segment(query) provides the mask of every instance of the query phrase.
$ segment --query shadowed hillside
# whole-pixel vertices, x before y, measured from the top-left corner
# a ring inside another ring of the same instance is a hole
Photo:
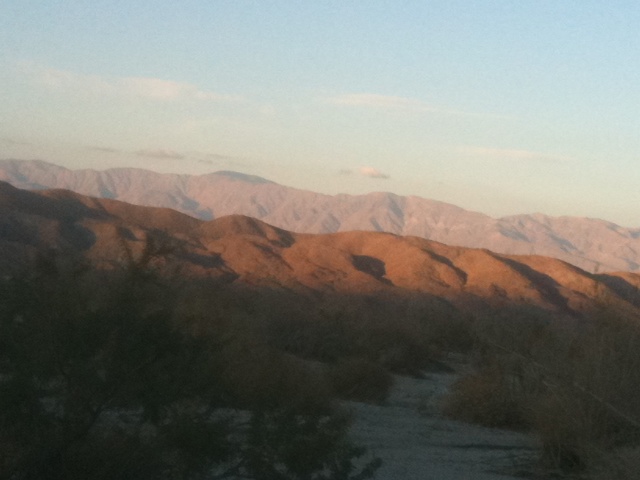
[[[500,255],[487,250],[456,247],[415,237],[403,237],[387,233],[357,231],[317,235],[288,232],[252,218],[238,215],[223,217],[210,221],[201,221],[169,209],[136,206],[109,199],[92,198],[62,190],[24,191],[0,182],[0,261],[5,269],[16,268],[34,259],[37,252],[52,250],[70,252],[104,268],[112,268],[122,263],[126,256],[141,255],[145,245],[152,242],[157,248],[172,252],[171,259],[165,259],[157,266],[193,278],[203,278],[236,288],[300,294],[314,298],[320,295],[349,295],[372,296],[418,301],[432,300],[465,309],[521,305],[571,315],[586,311],[605,301],[622,309],[632,311],[638,303],[639,276],[631,273],[595,275],[561,261],[539,256]]]

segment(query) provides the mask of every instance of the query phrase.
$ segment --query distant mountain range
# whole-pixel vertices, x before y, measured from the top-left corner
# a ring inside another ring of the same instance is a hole
[[[0,179],[22,189],[68,189],[85,195],[118,200],[139,205],[171,208],[202,220],[210,220],[233,214],[246,215],[291,232],[310,233],[328,233],[352,231],[373,231],[420,237],[455,246],[482,248],[506,255],[542,255],[563,260],[590,272],[625,271],[640,271],[640,228],[626,228],[604,220],[573,217],[554,217],[538,214],[509,216],[496,219],[480,213],[465,210],[450,204],[413,196],[402,196],[382,192],[363,195],[326,195],[283,186],[259,177],[233,172],[218,172],[199,176],[157,173],[133,168],[121,168],[102,171],[88,170],[71,170],[42,161],[0,160]]]
[[[404,237],[386,233],[357,231],[314,235],[289,232],[246,216],[232,215],[209,221],[202,221],[169,209],[136,206],[110,199],[98,199],[63,190],[26,191],[0,181],[0,270],[5,276],[33,263],[37,257],[53,251],[82,258],[98,268],[113,268],[152,253],[166,251],[168,255],[159,257],[158,271],[180,272],[179,279],[197,278],[206,279],[223,288],[241,288],[245,291],[268,292],[315,300],[333,295],[349,299],[350,304],[359,299],[400,299],[406,309],[425,301],[471,309],[523,306],[573,316],[599,306],[604,302],[640,317],[640,275],[627,272],[615,274],[592,274],[559,260],[538,256],[499,255],[486,250],[455,247],[415,237]]]

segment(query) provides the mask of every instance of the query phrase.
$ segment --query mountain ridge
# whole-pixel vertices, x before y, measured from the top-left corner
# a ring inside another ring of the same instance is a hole
[[[520,306],[574,316],[600,307],[603,302],[640,317],[640,275],[632,273],[593,274],[560,260],[539,256],[502,255],[488,250],[453,246],[413,236],[404,236],[383,232],[348,231],[325,234],[304,234],[287,231],[251,217],[235,215],[204,221],[169,209],[131,205],[117,200],[94,198],[63,190],[28,191],[0,182],[0,266],[4,272],[18,271],[52,251],[78,256],[98,268],[114,269],[128,259],[142,258],[150,250],[169,253],[159,259],[158,271],[179,272],[181,277],[207,279],[223,287],[275,292],[311,298],[330,295],[354,298],[393,298],[408,306],[417,303],[438,302],[469,310]]]
[[[329,233],[355,230],[388,232],[400,235],[421,237],[449,244],[475,248],[484,248],[504,254],[536,254],[558,258],[592,272],[619,271],[640,271],[640,228],[626,228],[605,220],[565,216],[553,217],[537,213],[494,218],[447,203],[415,196],[402,196],[385,192],[376,192],[364,195],[337,194],[332,196],[284,186],[260,177],[227,171],[198,175],[162,174],[141,169],[125,168],[103,170],[71,170],[41,161],[0,160],[0,179],[18,187],[34,189],[61,188],[92,196],[115,199],[135,204],[170,208],[204,220],[209,220],[232,214],[241,214],[256,218],[289,231],[304,233]]]

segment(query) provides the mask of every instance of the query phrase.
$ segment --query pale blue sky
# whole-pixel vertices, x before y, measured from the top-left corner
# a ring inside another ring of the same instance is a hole
[[[286,185],[328,193],[384,191],[437,199],[495,216],[531,212],[604,218],[628,226],[640,226],[640,5],[633,1],[575,0],[272,1],[0,0],[0,158],[38,158],[74,168],[126,166],[187,173],[233,170],[260,175]]]

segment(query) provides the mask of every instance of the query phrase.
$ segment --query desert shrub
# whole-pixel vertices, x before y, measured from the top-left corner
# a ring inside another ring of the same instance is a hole
[[[298,358],[278,352],[265,345],[245,343],[241,340],[235,340],[222,348],[217,359],[219,366],[219,375],[225,390],[231,394],[233,405],[245,408],[262,410],[283,406],[301,412],[326,411],[331,408],[333,398],[330,384],[320,370],[315,368]]]
[[[375,308],[365,303],[360,309],[350,305],[343,308],[340,300],[336,300],[336,304],[330,308],[312,309],[303,317],[288,316],[268,321],[266,333],[270,345],[301,357],[331,363],[350,358],[362,358],[381,364],[390,371],[403,374],[416,375],[429,368],[439,361],[444,351],[442,345],[432,333],[430,322],[419,316],[405,317],[399,305],[392,302],[383,307]],[[398,307],[397,311],[391,307]]]
[[[476,345],[476,337],[474,321],[470,315],[460,312],[440,311],[442,312],[429,312],[422,320],[423,325],[422,330],[424,337],[428,339],[431,345],[443,352],[457,352],[466,353],[471,352]]]
[[[209,289],[207,301],[198,307],[205,312],[209,312],[209,316],[193,316],[194,309],[190,307],[187,329],[196,336],[206,338],[209,343],[216,346],[215,351],[212,355],[217,375],[233,406],[251,409],[266,409],[284,405],[300,410],[325,410],[331,406],[332,399],[330,386],[321,371],[309,361],[278,349],[266,338],[264,327],[265,319],[257,314],[253,316],[238,306],[232,299],[224,298],[221,305],[211,295]]]
[[[553,463],[566,466],[589,467],[594,461],[623,446],[637,445],[640,441],[640,391],[636,388],[640,383],[640,326],[634,320],[626,320],[616,315],[604,314],[589,320],[573,339],[564,364],[548,370],[546,395],[541,396],[534,411],[533,426],[543,440],[545,458]]]
[[[428,334],[425,322],[417,318],[404,318],[391,316],[384,318],[377,318],[368,325],[360,338],[361,355],[378,362],[389,370],[397,373],[409,375],[420,375],[423,370],[427,369],[443,355],[441,350]]]
[[[284,350],[300,356],[325,362],[334,362],[343,357],[355,355],[358,350],[358,334],[363,333],[357,321],[357,316],[351,316],[344,312],[326,313],[322,312],[313,312],[306,318],[302,317],[284,318],[270,324],[270,338],[273,343]]]
[[[129,275],[126,284],[101,282],[100,298],[92,297],[87,285],[96,281],[86,269],[73,268],[64,272],[55,271],[55,262],[23,278],[6,280],[1,287],[0,341],[0,444],[10,447],[2,451],[0,478],[16,479],[99,478],[106,470],[111,478],[162,478],[161,473],[173,468],[173,462],[191,454],[187,444],[174,448],[174,455],[162,457],[155,452],[166,452],[161,432],[146,439],[141,436],[142,430],[172,424],[175,409],[186,399],[198,398],[203,409],[209,408],[217,400],[218,384],[207,376],[208,350],[199,340],[183,334],[173,326],[168,304],[162,300],[151,305],[140,300],[148,285],[139,283],[141,277]],[[204,428],[217,432],[219,426],[214,421],[201,423]],[[208,461],[215,462],[224,460],[212,453]]]
[[[294,396],[295,385],[307,372],[296,368],[276,352],[262,350],[247,357],[252,345],[243,335],[232,342],[220,330],[194,335],[191,327],[175,314],[174,296],[169,286],[137,264],[105,276],[85,267],[67,266],[50,257],[36,270],[18,278],[0,280],[0,478],[14,480],[83,478],[88,479],[205,479],[230,477],[257,478],[353,479],[370,477],[379,464],[375,459],[362,460],[363,451],[348,441],[349,419],[324,397],[319,402],[322,408]],[[267,378],[254,377],[256,389],[268,385],[265,397],[251,397],[249,384],[234,387],[233,366],[246,375],[254,368]],[[291,452],[297,452],[309,460],[309,466],[303,468]],[[315,396],[309,385],[303,398]],[[255,440],[270,437],[269,443]]]
[[[381,365],[365,359],[357,359],[350,359],[342,360],[329,367],[328,374],[332,388],[337,395],[344,399],[373,403],[381,403],[386,400],[393,384],[393,378],[389,372]]]
[[[583,469],[607,462],[608,456],[622,448],[632,449],[640,443],[640,365],[640,326],[635,319],[625,319],[618,314],[602,313],[591,318],[553,319],[520,312],[519,316],[507,322],[504,318],[482,319],[476,325],[479,342],[475,357],[477,369],[454,385],[444,409],[457,418],[494,426],[522,426],[533,430],[541,439],[543,460],[548,465],[569,470]]]
[[[576,398],[569,392],[554,388],[537,398],[531,410],[529,419],[533,430],[541,440],[542,447],[541,458],[544,464],[553,467],[558,467],[565,471],[582,469],[589,463],[600,455],[605,447],[608,424],[607,413],[599,406]]]
[[[462,377],[453,385],[449,393],[443,400],[443,412],[453,418],[490,427],[499,427],[521,429],[527,427],[526,408],[523,387],[518,377],[504,371],[500,363],[494,362]]]
[[[262,479],[331,480],[359,480],[371,478],[382,463],[380,459],[363,461],[365,450],[345,441],[349,420],[348,416],[336,415],[329,417],[315,417],[303,416],[290,412],[282,412],[260,413],[252,417],[249,427],[244,467],[245,471],[251,478]]]
[[[595,480],[640,480],[640,446],[634,446],[632,447],[623,447],[613,451],[607,456],[599,461],[594,468],[592,478]]]

